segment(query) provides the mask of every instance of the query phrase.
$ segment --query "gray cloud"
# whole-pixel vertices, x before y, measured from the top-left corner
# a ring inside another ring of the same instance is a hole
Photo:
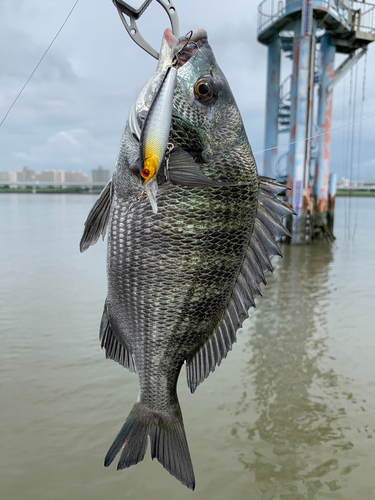
[[[100,2],[91,2],[89,10],[83,1],[79,2],[71,17],[0,130],[0,170],[15,170],[27,165],[38,170],[49,168],[81,169],[87,172],[101,163],[108,168],[113,167],[119,141],[129,109],[139,90],[154,70],[156,62],[132,43],[121,23],[111,0]],[[176,0],[182,32],[202,27],[208,31],[210,43],[231,87],[242,114],[249,138],[254,151],[263,150],[267,49],[256,40],[257,1],[237,0],[231,4],[222,0],[190,1]],[[5,0],[2,6],[0,41],[2,63],[0,81],[0,112],[2,117],[59,28],[73,4],[73,0],[52,3],[39,0],[27,2],[13,2]],[[159,46],[162,32],[168,24],[161,8],[154,1],[140,21],[141,30],[154,46]],[[368,120],[362,127],[361,173],[369,177],[374,175],[375,147],[371,141],[375,120]],[[375,74],[375,50],[370,46],[367,68],[367,94],[364,115],[375,114],[375,90],[370,84]],[[343,132],[332,132],[332,169],[343,175],[345,168],[342,157]],[[335,88],[333,127],[345,124],[344,89],[341,83]],[[359,119],[360,87],[358,83],[357,114]],[[358,82],[362,79],[363,60],[358,71]],[[257,153],[258,166],[262,164],[263,153]],[[284,67],[283,74],[287,74],[290,69],[290,61]],[[346,95],[350,83],[346,80]],[[288,140],[284,134],[282,141]]]
[[[2,74],[6,79],[27,79],[45,50],[41,44],[35,42],[30,34],[5,26],[1,35],[9,42],[3,45],[0,54],[2,62]],[[72,65],[60,48],[50,52],[45,60],[33,77],[35,82],[49,81],[54,80],[75,81],[77,76],[74,71]],[[9,43],[10,40],[17,41],[17,43]]]

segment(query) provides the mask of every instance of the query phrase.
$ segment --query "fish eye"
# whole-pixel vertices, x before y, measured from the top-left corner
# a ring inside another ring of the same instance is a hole
[[[206,102],[212,99],[215,95],[215,87],[214,83],[211,79],[206,77],[207,78],[200,78],[196,83],[194,88],[195,94],[200,101]]]

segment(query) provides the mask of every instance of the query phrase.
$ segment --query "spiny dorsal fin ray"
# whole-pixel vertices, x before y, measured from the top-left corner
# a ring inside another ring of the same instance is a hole
[[[274,236],[277,239],[283,236],[291,236],[289,232],[282,223],[278,221],[276,217],[275,217],[262,205],[258,204],[257,216],[261,221],[269,230]]]
[[[250,247],[253,251],[257,258],[264,273],[265,272],[269,271],[273,272],[273,267],[271,263],[270,259],[267,253],[263,247],[258,240],[255,234],[253,234],[250,243]]]
[[[187,382],[192,393],[196,388],[221,362],[227,355],[236,339],[236,333],[248,316],[249,307],[255,307],[254,297],[261,295],[260,283],[266,284],[264,272],[273,270],[270,260],[271,255],[282,255],[276,239],[289,234],[280,221],[285,215],[293,213],[292,209],[277,198],[278,194],[287,188],[285,186],[274,182],[270,179],[263,177],[259,177],[259,193],[257,214],[252,235],[228,305],[214,331],[187,362]]]
[[[105,304],[100,327],[100,332],[99,337],[101,349],[105,348],[106,354],[106,358],[111,359],[117,362],[127,368],[132,372],[136,373],[136,368],[134,360],[132,355],[130,351],[118,341],[114,334],[108,319],[107,308]]]
[[[269,210],[270,213],[279,221],[286,215],[293,214],[295,213],[291,207],[282,201],[274,195],[271,195],[260,187],[258,191],[262,194],[259,199],[259,204]]]
[[[91,210],[85,222],[85,228],[80,243],[80,251],[83,252],[96,243],[101,234],[104,240],[109,219],[111,200],[111,181],[109,181],[101,193]]]
[[[274,181],[276,180],[274,179],[263,176],[259,176],[259,189],[266,191],[270,193],[275,196],[276,196],[287,189],[288,189],[286,185]]]
[[[256,279],[259,284],[262,283],[265,285],[268,284],[264,275],[265,270],[262,267],[260,263],[259,259],[253,249],[249,246],[247,250],[246,260],[247,258],[247,260],[252,262],[252,269],[255,275]],[[270,269],[265,269],[268,270]]]
[[[284,257],[278,245],[274,236],[269,229],[265,226],[261,220],[257,217],[255,221],[254,228],[254,233],[260,243],[263,247],[267,253],[270,258],[274,255],[279,255],[280,257]]]

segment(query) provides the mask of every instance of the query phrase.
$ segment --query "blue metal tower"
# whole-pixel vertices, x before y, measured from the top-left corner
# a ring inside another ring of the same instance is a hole
[[[368,44],[375,40],[375,5],[349,0],[263,0],[258,7],[258,41],[268,46],[267,98],[264,167],[264,175],[285,181],[290,189],[289,200],[297,214],[293,221],[292,232],[292,242],[301,243],[306,242],[306,214],[314,214],[315,234],[324,229],[328,230],[334,215],[327,213],[329,194],[329,172],[333,87],[360,58],[366,52]],[[290,136],[287,169],[282,179],[278,154],[278,135],[282,132],[289,132]],[[282,54],[293,61],[292,75],[280,83]],[[334,62],[336,52],[349,55],[335,71]],[[319,87],[317,112],[314,112],[314,85]],[[330,191],[332,197],[335,189],[331,186]],[[317,123],[313,124],[315,115]]]

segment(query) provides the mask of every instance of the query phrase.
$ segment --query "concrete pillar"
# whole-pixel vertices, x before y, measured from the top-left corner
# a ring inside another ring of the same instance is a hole
[[[288,158],[288,164],[287,185],[292,190],[288,192],[289,200],[297,215],[293,217],[292,232],[292,243],[304,243],[306,235],[306,214],[303,210],[303,206],[306,141],[308,129],[308,124],[307,115],[309,102],[308,97],[309,68],[310,60],[310,47],[311,35],[306,36],[296,34],[300,32],[300,26],[296,28],[296,33],[293,43],[293,62],[291,119],[290,140],[290,146]]]
[[[306,204],[312,193],[310,192],[310,188],[309,184],[311,176],[310,177],[312,158],[311,154],[312,146],[312,137],[314,134],[314,103],[315,91],[314,93],[315,85],[315,62],[316,42],[316,38],[315,34],[317,26],[317,21],[312,19],[312,32],[310,52],[310,80],[309,84],[310,90],[309,96],[308,125],[307,134],[308,132],[308,139],[306,145],[306,154],[305,177],[304,189],[306,194],[306,198],[305,202]]]
[[[280,38],[276,37],[268,46],[268,68],[267,81],[266,114],[265,143],[265,149],[263,167],[263,175],[273,178],[277,177],[276,176],[275,166],[277,159],[278,132],[279,98],[280,74],[281,52],[281,45]]]
[[[314,191],[316,198],[316,205],[317,211],[324,224],[325,223],[328,197],[329,173],[331,135],[332,111],[332,105],[333,91],[327,91],[327,86],[331,83],[334,76],[334,68],[335,46],[331,44],[331,35],[325,34],[321,39],[321,68],[322,74],[319,92],[318,117],[318,134],[325,134],[318,137],[318,158],[316,168]]]
[[[335,199],[336,193],[336,189],[337,175],[335,174],[330,174],[329,179],[328,199],[327,214],[327,225],[328,229],[333,236],[334,220]]]

